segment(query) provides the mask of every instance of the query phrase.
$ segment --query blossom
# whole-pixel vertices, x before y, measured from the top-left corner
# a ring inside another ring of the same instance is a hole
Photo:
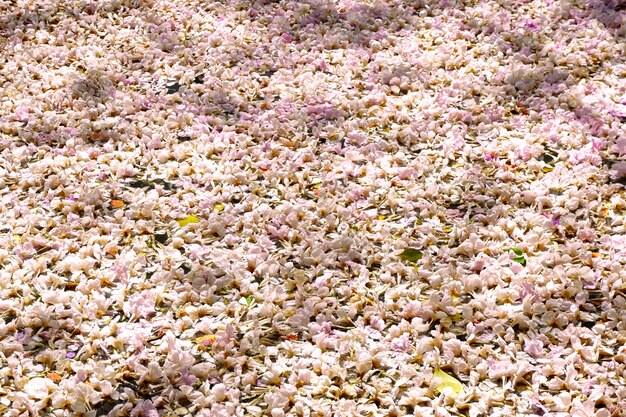
[[[540,340],[537,339],[533,340],[528,340],[525,344],[524,351],[534,358],[539,358],[544,356],[544,353],[543,349],[544,345],[542,341]]]
[[[159,417],[159,412],[150,400],[145,400],[137,404],[132,410],[130,414],[131,417]]]
[[[29,397],[40,400],[40,399],[47,398],[50,392],[55,389],[55,385],[50,379],[44,378],[33,378],[28,381],[24,387],[24,391]]]
[[[611,179],[616,180],[620,180],[626,177],[626,162],[617,162],[611,167],[610,174]]]
[[[157,298],[156,292],[152,290],[144,290],[132,294],[124,304],[124,313],[135,318],[147,318],[155,313],[156,298]]]

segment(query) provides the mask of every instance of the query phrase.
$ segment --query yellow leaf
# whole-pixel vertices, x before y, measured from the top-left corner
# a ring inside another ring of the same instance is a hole
[[[436,393],[440,394],[444,392],[445,389],[448,393],[465,395],[465,392],[463,386],[460,381],[438,368],[434,371],[434,377],[441,380],[441,384],[436,388]]]
[[[222,204],[216,204],[214,207],[215,210],[219,212],[223,211],[224,209],[224,205]]]
[[[383,220],[387,217],[385,215],[378,215],[378,220]]]
[[[178,219],[178,224],[182,227],[183,227],[190,224],[197,223],[199,222],[199,220],[196,216],[192,215],[188,215],[185,219],[179,220]]]
[[[462,314],[456,314],[451,316],[450,317],[451,321],[454,323],[460,322],[464,320]]]

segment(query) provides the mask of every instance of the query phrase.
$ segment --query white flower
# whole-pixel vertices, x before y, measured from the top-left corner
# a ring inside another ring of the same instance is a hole
[[[62,272],[71,272],[73,273],[81,271],[83,272],[87,272],[97,263],[96,259],[89,257],[83,257],[77,254],[75,255],[69,255],[65,257],[62,261],[57,264],[56,269]]]
[[[357,356],[355,364],[356,369],[360,374],[364,374],[372,368],[373,364],[372,357],[370,353],[366,351],[363,351]]]
[[[23,389],[25,393],[34,399],[40,400],[46,398],[52,390],[54,390],[56,386],[50,379],[46,378],[31,378],[26,384]]]

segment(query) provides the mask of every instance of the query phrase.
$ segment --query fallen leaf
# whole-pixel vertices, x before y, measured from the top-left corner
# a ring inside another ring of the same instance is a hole
[[[513,258],[513,261],[522,265],[523,266],[527,265],[526,264],[526,260],[523,256],[521,257],[517,257]]]
[[[253,296],[249,296],[244,298],[245,297],[240,298],[239,303],[247,307],[251,307],[254,301],[254,297]]]
[[[115,200],[111,200],[111,208],[113,209],[117,209],[123,207],[124,207],[125,203],[121,200],[113,199]]]
[[[186,226],[190,224],[198,223],[200,219],[193,215],[189,215],[185,218],[186,219],[178,220],[178,224],[182,227]]]
[[[58,382],[62,380],[63,378],[59,374],[52,372],[50,372],[45,375],[49,378],[49,379],[55,382]]]
[[[520,264],[523,266],[527,265],[526,264],[526,259],[524,255],[523,251],[517,248],[511,248],[510,250],[516,255],[513,259],[513,261]]]
[[[168,236],[167,232],[158,232],[154,234],[154,237],[155,241],[161,244],[165,244],[167,242]]]
[[[546,153],[547,154],[543,154],[542,159],[543,162],[547,164],[551,164],[555,163],[556,159],[556,157],[557,156]]]
[[[174,82],[173,84],[167,86],[167,94],[173,94],[179,91],[179,90],[181,86],[178,82]]]
[[[224,205],[222,204],[216,204],[214,207],[215,210],[219,212],[222,212],[224,209]]]
[[[398,255],[401,259],[414,262],[418,261],[423,258],[423,254],[420,250],[412,248],[408,248]]]
[[[451,316],[450,315],[450,319],[453,323],[457,323],[460,322],[464,320],[464,318],[462,314],[456,314]]]
[[[442,369],[437,368],[432,376],[441,380],[441,384],[436,388],[436,393],[440,394],[446,391],[456,395],[457,394],[465,395],[465,391],[462,383],[452,376],[441,370]]]

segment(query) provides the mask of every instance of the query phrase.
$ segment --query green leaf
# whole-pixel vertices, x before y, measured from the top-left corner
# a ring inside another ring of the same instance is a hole
[[[254,302],[254,296],[251,295],[247,297],[241,297],[239,301],[240,304],[250,308]]]
[[[182,227],[186,226],[190,224],[198,223],[200,220],[196,216],[192,215],[188,215],[185,219],[179,220],[178,219],[178,224]]]
[[[401,259],[414,262],[418,261],[423,258],[423,254],[420,250],[412,248],[408,248],[398,255]]]
[[[524,255],[524,252],[517,248],[511,248],[510,250],[516,255],[513,259],[513,261],[520,264],[523,266],[527,265],[526,264],[526,259]]]
[[[455,395],[460,394],[465,396],[465,391],[462,383],[452,376],[437,368],[434,372],[433,376],[441,380],[441,384],[436,388],[436,392],[439,394],[443,393],[445,389],[445,391],[450,392]]]

